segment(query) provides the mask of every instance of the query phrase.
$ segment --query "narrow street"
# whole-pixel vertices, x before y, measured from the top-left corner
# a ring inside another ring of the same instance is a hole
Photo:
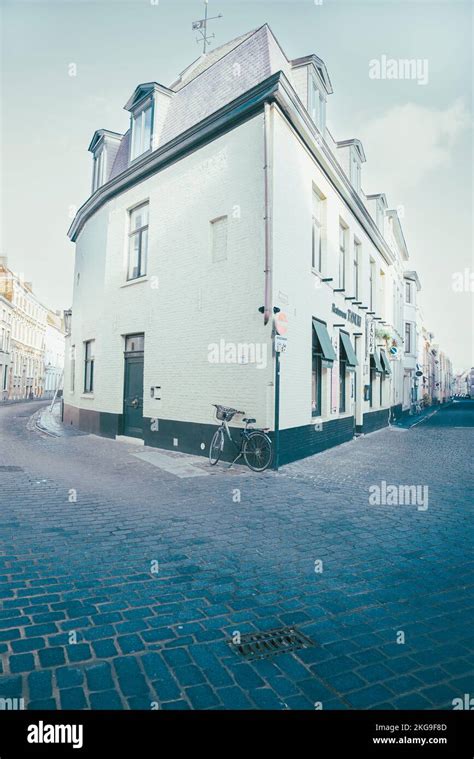
[[[474,402],[464,401],[445,407],[412,429],[385,429],[275,471],[258,475],[239,467],[210,469],[205,458],[196,458],[83,434],[57,438],[39,432],[29,418],[45,404],[27,403],[0,407],[0,525],[1,529],[0,698],[23,698],[26,709],[190,709],[343,709],[348,708],[453,709],[452,700],[474,692],[473,585],[474,568],[471,527]],[[249,663],[229,646],[231,636],[294,626],[314,642],[313,646]],[[417,503],[389,503],[386,486],[419,486]],[[378,505],[369,499],[373,492],[381,494]]]

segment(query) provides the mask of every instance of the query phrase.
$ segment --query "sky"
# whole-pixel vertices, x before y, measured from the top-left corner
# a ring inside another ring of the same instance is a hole
[[[212,48],[267,22],[289,58],[315,53],[325,61],[334,89],[327,106],[327,125],[337,141],[354,137],[363,141],[367,162],[363,165],[362,186],[366,194],[385,192],[390,208],[399,208],[410,257],[410,268],[417,270],[422,284],[420,299],[426,324],[457,369],[474,366],[473,248],[472,208],[473,125],[472,102],[473,57],[472,24],[473,6],[470,0],[370,0],[365,2],[332,0],[271,0],[209,0],[209,16],[224,14],[212,25]],[[70,308],[75,247],[66,237],[71,218],[90,193],[92,159],[86,148],[97,127],[123,132],[128,128],[128,113],[122,108],[139,82],[154,81],[167,85],[202,52],[190,22],[203,16],[204,4],[199,0],[0,0],[2,63],[0,99],[1,114],[0,254],[8,256],[8,265],[33,284],[36,295],[52,309]],[[415,78],[372,78],[373,61],[381,62],[385,60],[414,59],[420,68]]]

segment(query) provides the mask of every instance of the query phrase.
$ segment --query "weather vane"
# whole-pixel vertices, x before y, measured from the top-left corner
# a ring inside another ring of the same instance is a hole
[[[207,35],[207,25],[208,21],[217,19],[222,17],[224,15],[221,13],[216,16],[212,17],[208,17],[208,0],[204,0],[205,8],[205,15],[204,19],[197,20],[192,23],[192,29],[199,31],[200,36],[196,40],[198,43],[202,41],[203,45],[203,54],[207,53],[206,52],[206,48],[210,41],[210,40],[216,36],[213,34]]]

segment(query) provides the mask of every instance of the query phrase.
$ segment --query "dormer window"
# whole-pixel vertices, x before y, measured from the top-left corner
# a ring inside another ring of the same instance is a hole
[[[312,120],[320,132],[324,135],[325,123],[325,107],[326,103],[325,98],[317,81],[314,75],[309,75],[309,81],[308,104],[308,109]]]
[[[99,188],[107,182],[121,141],[122,135],[105,129],[99,129],[94,134],[88,149],[93,154],[92,187],[92,193],[96,192]]]
[[[356,150],[352,148],[350,159],[350,180],[352,185],[357,193],[359,194],[361,190],[361,165]]]
[[[381,232],[383,232],[384,226],[384,205],[382,199],[378,199],[376,205],[376,222],[377,226]]]
[[[151,148],[152,128],[152,120],[153,106],[151,101],[147,101],[132,117],[132,130],[131,153],[131,161],[147,151]]]
[[[94,155],[93,162],[93,173],[92,192],[95,192],[98,188],[104,184],[105,178],[105,166],[106,160],[105,145]]]

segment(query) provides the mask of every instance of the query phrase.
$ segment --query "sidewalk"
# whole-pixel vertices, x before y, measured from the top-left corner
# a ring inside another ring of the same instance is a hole
[[[423,409],[420,413],[412,415],[407,414],[400,419],[396,422],[391,425],[399,428],[408,429],[415,426],[429,418],[438,412],[442,408],[441,404],[436,406],[430,406]]]
[[[68,427],[61,422],[61,401],[57,400],[52,410],[50,408],[50,403],[35,413],[32,420],[37,429],[45,433],[55,437],[69,437],[87,434],[74,428]]]

